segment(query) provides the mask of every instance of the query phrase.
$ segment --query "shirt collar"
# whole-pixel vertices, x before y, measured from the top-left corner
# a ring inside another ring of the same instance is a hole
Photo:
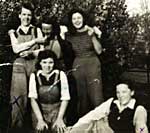
[[[125,108],[135,109],[134,108],[134,107],[136,100],[132,98],[126,106]],[[118,107],[120,110],[120,104],[119,100],[114,100],[114,102]]]
[[[26,35],[30,35],[31,33],[31,28],[35,27],[31,24],[28,26],[29,28],[27,33],[24,32],[20,24],[19,28],[18,26],[17,32],[19,32],[21,34]]]
[[[37,75],[38,77],[42,72],[42,70],[38,70]]]
[[[59,71],[57,70],[53,70],[48,76],[47,78],[49,79],[54,73],[57,74],[59,74]],[[42,70],[38,70],[37,75],[38,77],[41,73],[42,75]]]

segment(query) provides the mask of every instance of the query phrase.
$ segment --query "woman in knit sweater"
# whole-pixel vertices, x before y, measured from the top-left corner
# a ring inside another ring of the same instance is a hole
[[[91,110],[95,108],[95,107],[103,102],[102,84],[101,73],[101,64],[97,56],[97,55],[101,54],[102,50],[101,44],[100,44],[95,35],[93,29],[86,25],[86,20],[84,12],[80,10],[72,10],[69,14],[69,25],[67,26],[68,30],[65,35],[65,40],[71,44],[74,54],[73,67],[72,65],[73,71],[73,75],[75,78],[77,88],[78,102],[78,117],[81,117]]]

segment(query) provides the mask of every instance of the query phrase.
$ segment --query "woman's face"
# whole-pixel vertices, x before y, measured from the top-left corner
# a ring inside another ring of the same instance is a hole
[[[45,34],[43,35],[49,37],[52,31],[52,25],[50,24],[42,23],[42,32]]]
[[[128,104],[134,94],[134,91],[133,91],[128,88],[128,85],[124,84],[120,84],[116,86],[116,94],[119,101],[121,105],[125,105],[124,106]]]
[[[42,59],[40,63],[43,73],[48,74],[53,70],[54,66],[54,62],[53,58],[49,58],[51,57],[44,59]]]
[[[80,29],[83,25],[83,18],[82,14],[81,14],[78,12],[77,12],[73,14],[72,17],[72,22],[73,26],[77,29]]]
[[[25,26],[29,26],[31,22],[32,18],[32,12],[28,9],[22,7],[21,14],[20,12],[19,17],[21,21],[21,25]]]

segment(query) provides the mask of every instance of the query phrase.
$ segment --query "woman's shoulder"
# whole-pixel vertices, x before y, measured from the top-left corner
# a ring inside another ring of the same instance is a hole
[[[39,76],[42,72],[42,70],[38,70],[32,73],[35,74],[37,76]]]
[[[58,69],[54,69],[53,72],[54,73],[62,75],[66,75],[64,71]]]
[[[133,98],[135,101],[135,106],[134,104],[136,111],[137,109],[142,110],[146,110],[145,105],[146,104],[142,104],[144,103],[139,100],[140,99]]]
[[[143,105],[139,105],[136,107],[136,111],[141,112],[145,112],[146,111],[147,112],[145,107]]]
[[[51,72],[54,73],[59,74],[60,72],[60,70],[59,69],[55,69]]]

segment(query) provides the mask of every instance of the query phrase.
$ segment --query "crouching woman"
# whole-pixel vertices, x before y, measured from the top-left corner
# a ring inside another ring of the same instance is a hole
[[[41,51],[38,56],[37,66],[37,70],[36,72],[31,74],[30,78],[29,87],[29,92],[28,96],[31,100],[31,105],[33,112],[32,118],[33,120],[33,126],[35,130],[35,132],[44,131],[46,130],[46,132],[51,133],[55,132],[62,133],[66,130],[66,126],[64,121],[64,117],[70,96],[69,91],[67,78],[64,72],[57,69],[56,68],[56,56],[53,52],[49,50],[44,50],[46,51]]]

